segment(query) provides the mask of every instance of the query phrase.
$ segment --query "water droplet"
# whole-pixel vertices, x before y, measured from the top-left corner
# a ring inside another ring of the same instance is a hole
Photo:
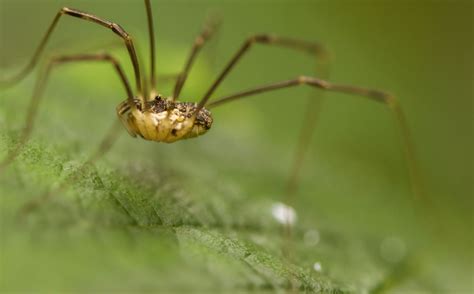
[[[321,272],[322,270],[322,266],[320,262],[315,262],[313,266],[313,269],[318,272]]]
[[[391,237],[387,237],[381,242],[380,249],[380,253],[381,255],[386,261],[394,263],[401,261],[404,257],[406,253],[406,246],[402,239],[392,236]]]
[[[305,232],[304,237],[304,243],[308,246],[314,246],[318,244],[320,240],[320,235],[318,230],[313,229]]]
[[[297,216],[297,215],[295,211],[292,207],[282,203],[279,202],[272,205],[272,214],[275,219],[280,223],[286,225],[292,225],[296,222]]]

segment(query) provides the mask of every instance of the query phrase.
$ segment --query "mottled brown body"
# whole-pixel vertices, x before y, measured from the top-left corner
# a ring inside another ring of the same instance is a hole
[[[179,102],[157,96],[154,100],[146,101],[143,107],[139,100],[135,100],[135,105],[130,106],[128,100],[123,102],[118,106],[117,111],[122,122],[133,137],[137,135],[147,140],[170,143],[183,139],[191,138],[199,136],[205,133],[211,128],[213,120],[211,113],[207,109],[203,108],[196,112],[198,104],[190,102]]]

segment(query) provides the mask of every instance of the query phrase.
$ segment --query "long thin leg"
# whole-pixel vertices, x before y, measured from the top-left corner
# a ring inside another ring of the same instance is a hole
[[[329,91],[339,92],[367,97],[375,101],[386,104],[394,114],[402,136],[405,156],[408,162],[410,178],[414,195],[416,202],[421,201],[425,203],[429,200],[424,197],[421,188],[421,182],[414,154],[414,149],[410,133],[403,113],[396,98],[390,94],[381,91],[368,89],[349,85],[334,84],[327,81],[311,77],[303,76],[294,79],[271,84],[240,92],[235,94],[220,98],[205,107],[212,108],[242,98],[261,93],[279,89],[302,85],[307,85]]]
[[[306,109],[303,120],[303,124],[299,136],[298,142],[294,152],[292,164],[290,168],[289,177],[286,186],[286,202],[291,205],[292,201],[292,197],[296,192],[298,188],[300,171],[304,163],[304,159],[306,155],[319,117],[322,101],[321,97],[311,94],[308,100]],[[316,71],[318,75],[325,80],[329,78],[329,59],[325,58],[319,59],[318,57],[317,62]]]
[[[147,99],[153,99],[156,93],[156,77],[155,54],[155,38],[153,18],[152,10],[150,0],[144,0],[145,2],[146,9],[147,15],[147,20],[149,37],[150,63],[150,78],[151,94],[149,98]]]
[[[202,32],[197,36],[194,42],[189,55],[186,63],[176,82],[173,94],[173,100],[177,100],[185,83],[192,66],[197,56],[201,49],[207,41],[209,41],[212,36],[217,29],[220,22],[212,19],[207,21]]]
[[[5,159],[0,162],[0,173],[14,160],[21,150],[21,149],[27,141],[33,129],[34,123],[44,90],[51,72],[54,67],[64,63],[90,61],[101,61],[108,62],[112,64],[123,85],[128,97],[129,105],[136,105],[133,102],[133,93],[124,72],[116,59],[107,54],[93,54],[91,55],[84,55],[62,56],[51,59],[40,76],[36,83],[29,107],[28,109],[26,123],[19,140],[17,144],[11,152],[7,155]]]
[[[252,45],[256,43],[280,46],[302,51],[308,52],[315,55],[323,57],[327,56],[327,52],[321,44],[304,41],[265,34],[261,35],[256,35],[249,38],[243,44],[208,90],[202,99],[201,99],[195,112],[196,113],[203,107],[204,107],[216,89],[245,53],[250,49]]]
[[[199,103],[197,108],[195,114],[203,107],[204,107],[214,92],[220,84],[237,63],[252,46],[256,43],[284,47],[308,53],[315,57],[316,67],[325,78],[328,74],[327,66],[329,61],[329,54],[321,44],[317,43],[265,34],[253,36],[247,39],[226,66],[211,86]],[[292,203],[292,197],[295,193],[299,178],[299,172],[301,168],[311,136],[316,125],[317,117],[316,113],[308,113],[305,116],[303,129],[297,147],[293,163],[290,172],[285,193],[284,201],[289,205]],[[283,235],[286,242],[283,251],[284,255],[290,260],[292,234],[291,233],[291,225],[288,221],[283,227],[284,231]],[[315,98],[309,101],[310,106],[319,103]],[[311,107],[312,110],[318,107]]]
[[[294,39],[265,34],[263,35],[256,35],[247,39],[222,72],[210,88],[199,104],[198,109],[204,106],[213,93],[226,76],[249,49],[253,44],[257,43],[280,46],[309,53],[315,56],[316,66],[320,75],[327,78],[329,71],[328,67],[329,59],[329,54],[321,44]],[[304,122],[304,126],[298,146],[295,158],[287,185],[286,195],[293,194],[297,186],[299,170],[303,161],[306,148],[309,143],[309,139],[315,126],[317,116],[312,113],[307,113]],[[317,103],[314,99],[309,102],[310,105]],[[311,107],[313,110],[315,107]]]
[[[34,67],[37,63],[41,54],[43,51],[52,33],[63,15],[67,15],[95,23],[110,29],[121,38],[124,40],[127,49],[134,69],[137,90],[140,97],[143,97],[142,85],[139,64],[136,52],[132,38],[120,25],[100,18],[94,15],[74,9],[64,7],[59,10],[36,50],[32,58],[25,68],[16,75],[4,81],[0,81],[0,85],[9,86],[15,84],[26,76]]]
[[[319,118],[319,114],[321,110],[322,97],[313,94],[312,97],[308,97],[307,105],[296,146],[293,151],[293,156],[290,168],[289,169],[285,190],[282,199],[283,203],[293,208],[295,204],[295,198],[300,182],[300,172],[304,164],[304,160],[308,152],[311,141]],[[284,241],[282,248],[283,255],[284,255],[290,263],[293,259],[293,254],[292,256],[294,246],[293,241],[293,225],[288,218],[283,225],[283,231]],[[292,284],[293,291],[296,285]]]
[[[237,63],[251,47],[255,43],[278,46],[310,53],[315,57],[316,65],[319,75],[327,78],[329,74],[328,64],[329,62],[329,53],[321,44],[312,42],[266,34],[252,36],[247,39],[211,86],[199,103],[195,114],[203,107],[204,107],[214,92],[230,71],[234,68]],[[290,177],[287,184],[286,196],[293,194],[296,189],[298,181],[298,176],[311,135],[317,120],[315,113],[307,113],[304,120],[304,126],[298,144],[294,161],[291,170]],[[315,106],[314,104],[318,102],[313,99],[309,101],[310,105]],[[311,110],[317,107],[310,107]]]

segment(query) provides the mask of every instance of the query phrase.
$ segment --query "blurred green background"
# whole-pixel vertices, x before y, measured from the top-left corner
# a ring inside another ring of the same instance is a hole
[[[204,50],[181,95],[184,100],[197,101],[245,38],[255,33],[267,32],[324,43],[333,55],[330,81],[386,90],[399,97],[413,137],[426,193],[433,203],[414,208],[402,143],[392,115],[384,106],[358,97],[329,93],[324,96],[320,114],[294,205],[302,225],[328,231],[345,240],[395,237],[403,241],[411,257],[420,262],[422,280],[436,281],[436,290],[472,291],[473,127],[473,6],[472,1],[153,1],[157,39],[158,73],[168,74],[180,71],[194,38],[209,14],[219,15],[224,22],[216,37]],[[117,172],[137,185],[147,185],[148,177],[156,173],[160,178],[157,188],[174,181],[186,190],[202,195],[199,201],[221,201],[225,207],[229,191],[241,195],[243,208],[251,208],[253,203],[281,201],[308,96],[315,90],[302,87],[278,91],[215,108],[213,129],[203,137],[170,145],[158,144],[130,138],[124,133],[117,145],[99,164],[106,173]],[[170,254],[153,246],[153,234],[132,236],[127,242],[139,241],[120,271],[108,275],[110,288],[97,286],[105,281],[91,281],[95,258],[108,258],[112,268],[129,249],[122,239],[120,226],[107,230],[99,244],[112,244],[112,252],[106,251],[86,262],[81,258],[98,246],[95,238],[68,236],[79,248],[60,251],[63,230],[49,207],[40,212],[47,216],[39,229],[36,218],[26,225],[12,221],[15,209],[38,192],[57,183],[37,159],[25,165],[17,163],[2,176],[2,255],[1,270],[3,290],[36,289],[119,289],[140,290],[159,289],[150,273],[163,277],[162,289],[181,289],[174,273],[182,273],[195,289],[214,289],[216,279],[225,285],[231,277],[217,274],[203,275],[195,264],[183,267],[173,256],[176,244],[161,244]],[[63,66],[53,74],[36,126],[34,139],[41,153],[59,154],[58,162],[82,159],[91,152],[115,116],[114,108],[125,96],[117,78],[106,65]],[[0,0],[0,76],[5,77],[17,72],[26,62],[59,8],[65,6],[87,11],[120,24],[134,37],[145,65],[148,59],[145,10],[141,1],[45,1],[26,1]],[[286,49],[256,45],[220,87],[215,97],[266,83],[292,78],[301,74],[314,75],[311,56]],[[99,51],[102,46],[118,39],[110,31],[91,24],[64,16],[44,55]],[[8,142],[21,127],[35,79],[32,75],[13,89],[1,90],[0,120],[4,141]],[[371,273],[355,263],[347,271],[361,271],[371,277],[344,275],[342,256],[354,256],[350,245],[344,253],[338,251],[333,271],[323,273],[331,280],[346,285],[355,292],[379,288],[354,281],[373,278]],[[42,277],[34,281],[35,265],[42,262],[57,267],[55,278]],[[94,227],[94,221],[79,212],[72,222],[63,217],[57,219],[75,227]],[[132,79],[131,68],[124,49],[115,46],[104,50],[119,56]],[[124,285],[118,284],[127,269],[138,265],[142,271]],[[171,270],[160,272],[149,262],[152,255],[161,257]],[[68,270],[67,260],[83,262],[92,272]],[[230,219],[253,215],[238,205]],[[51,237],[34,245],[30,241],[32,233]],[[159,91],[164,95],[170,95],[172,85],[162,82]],[[394,288],[400,292],[411,290],[410,285],[401,287],[396,281]],[[26,161],[36,154],[32,151],[21,158]],[[77,197],[83,198],[80,185],[76,190]],[[31,278],[31,288],[21,283]],[[263,225],[262,236],[270,235]],[[368,248],[370,257],[377,250]],[[80,204],[70,200],[69,207]],[[375,266],[375,273],[384,272]]]

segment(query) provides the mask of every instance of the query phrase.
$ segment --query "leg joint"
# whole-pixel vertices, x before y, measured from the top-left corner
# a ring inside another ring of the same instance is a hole
[[[124,39],[128,42],[131,41],[131,38],[127,32],[119,25],[115,23],[111,23],[109,26],[109,27],[114,33],[118,35]]]
[[[77,13],[78,12],[67,7],[62,7],[59,12],[61,14],[68,14],[79,17],[80,15]]]
[[[391,107],[397,106],[395,105],[398,104],[396,99],[392,94],[385,92],[377,90],[371,90],[368,92],[368,96],[371,97],[372,97],[379,101],[384,103]]]
[[[399,103],[397,98],[391,94],[387,94],[387,92],[385,98],[385,103],[387,103],[388,104],[390,108],[397,108]]]
[[[275,37],[273,35],[267,34],[258,34],[250,37],[247,42],[254,43],[254,42],[265,43],[271,43],[275,41]]]
[[[319,87],[323,89],[330,89],[331,86],[329,82],[312,77],[304,76],[300,76],[296,79],[298,84],[306,84],[315,86]]]
[[[195,46],[197,47],[201,47],[204,43],[206,38],[204,37],[206,36],[199,35],[201,36],[196,37],[195,42]]]
[[[117,66],[119,65],[118,62],[114,57],[107,53],[103,53],[98,55],[98,59],[102,59],[103,60],[108,61]]]
[[[307,84],[309,80],[310,79],[306,76],[300,76],[296,79],[298,84]]]

